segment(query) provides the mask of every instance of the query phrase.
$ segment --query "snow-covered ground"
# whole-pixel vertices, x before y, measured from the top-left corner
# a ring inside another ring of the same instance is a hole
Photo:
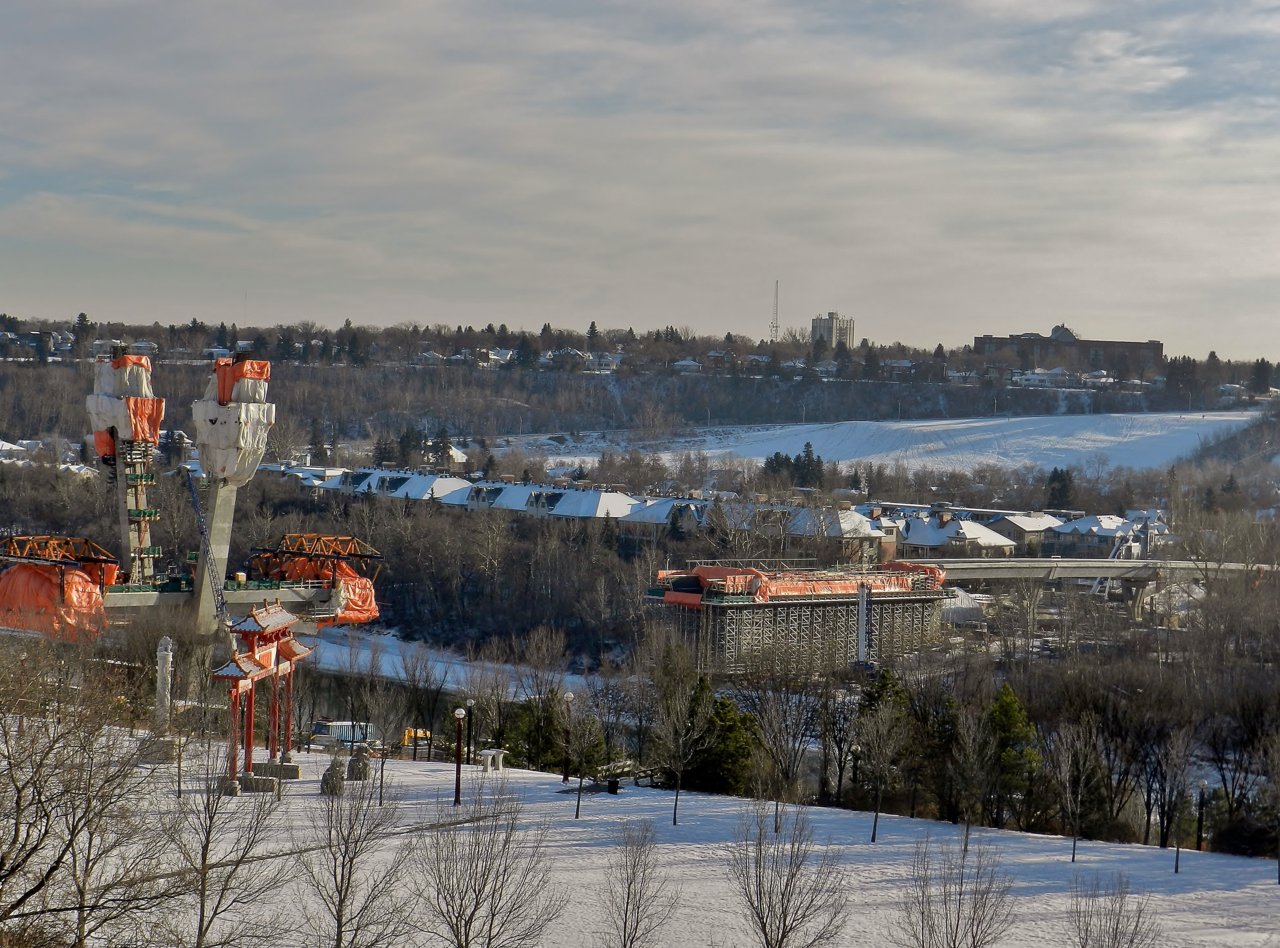
[[[635,448],[670,460],[681,453],[695,451],[761,460],[777,452],[798,455],[807,441],[825,461],[903,464],[910,469],[923,468],[970,469],[979,465],[1059,467],[1089,465],[1101,460],[1113,467],[1162,468],[1196,450],[1204,441],[1236,430],[1256,417],[1248,412],[1117,414],[978,418],[920,421],[862,421],[776,426],[709,428],[655,442],[621,433],[590,434],[575,442],[528,437],[512,442],[527,451],[546,453],[554,465],[591,464],[603,449],[626,450]]]
[[[675,919],[654,944],[666,948],[725,948],[752,944],[724,872],[726,847],[733,837],[745,803],[739,799],[682,793],[680,826],[671,826],[671,792],[625,785],[618,796],[598,792],[584,795],[581,820],[573,820],[574,798],[555,775],[516,770],[507,772],[507,789],[523,798],[525,820],[550,824],[550,873],[569,896],[568,909],[544,944],[577,948],[599,944],[605,871],[618,830],[626,821],[651,820],[656,832],[662,864],[681,900]],[[1070,840],[976,829],[976,837],[998,849],[1004,869],[1014,878],[1015,923],[1004,944],[1016,948],[1068,943],[1062,931],[1074,873],[1125,873],[1135,889],[1149,892],[1170,946],[1256,946],[1280,944],[1280,896],[1275,862],[1183,851],[1180,875],[1173,874],[1174,853],[1156,848],[1081,842],[1078,863],[1070,864]],[[882,816],[878,843],[869,844],[870,813],[815,808],[808,810],[816,838],[839,847],[853,909],[844,944],[883,945],[907,876],[914,845],[927,834],[939,841],[956,839],[961,831],[949,824]],[[452,800],[453,768],[447,764],[390,760],[386,772],[399,790],[399,824],[408,826],[432,820],[440,802]],[[319,777],[328,759],[324,754],[298,754],[305,778],[287,787],[285,821],[302,827],[314,819]],[[284,890],[271,897],[281,911],[296,912],[296,895]],[[479,780],[478,768],[464,768],[465,781]]]

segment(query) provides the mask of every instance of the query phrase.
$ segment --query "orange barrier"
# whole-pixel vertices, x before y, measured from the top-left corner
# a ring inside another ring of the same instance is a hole
[[[0,626],[34,632],[65,641],[80,641],[96,637],[107,626],[102,595],[97,582],[82,570],[77,568],[22,563],[12,566],[0,573]]]

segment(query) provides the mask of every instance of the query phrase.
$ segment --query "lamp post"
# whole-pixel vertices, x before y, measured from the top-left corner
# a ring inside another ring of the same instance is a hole
[[[570,744],[571,736],[570,721],[571,709],[574,696],[571,692],[566,692],[563,697],[565,718],[564,731],[564,745],[563,776],[562,783],[567,784],[569,780],[570,768]]]
[[[474,710],[475,700],[470,697],[467,701],[466,734],[466,744],[467,748],[466,757],[466,763],[470,766],[473,762],[472,719],[474,715]]]
[[[1206,799],[1207,780],[1201,778],[1199,785],[1196,838],[1196,848],[1198,852],[1202,851],[1203,841],[1203,832],[1204,814]]]
[[[461,805],[461,779],[463,744],[463,719],[467,717],[467,711],[459,706],[454,712],[456,723],[456,743],[455,760],[456,764],[455,775],[455,791],[453,805],[456,807]]]

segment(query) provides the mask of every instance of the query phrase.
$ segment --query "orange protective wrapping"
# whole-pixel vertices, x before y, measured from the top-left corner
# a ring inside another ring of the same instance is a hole
[[[941,589],[945,581],[945,572],[942,568],[935,565],[901,561],[886,563],[885,570],[921,573],[931,578],[933,589]]]
[[[663,594],[663,601],[668,604],[677,605],[693,608],[700,608],[702,604],[702,593],[679,592],[668,590]]]
[[[108,586],[115,585],[119,574],[119,566],[115,563],[84,563],[81,567],[86,574],[99,586]]]
[[[243,378],[265,381],[270,381],[270,362],[258,360],[248,360],[234,362],[226,357],[215,360],[214,369],[217,379],[217,399],[220,404],[227,404],[232,400],[235,384]]]
[[[133,441],[158,444],[161,424],[164,418],[165,400],[158,398],[137,398],[129,397],[124,399],[129,413],[132,430]]]
[[[94,638],[105,628],[106,620],[101,591],[95,581],[81,569],[31,564],[17,564],[0,573],[0,626],[39,633],[55,639],[74,641]]]
[[[102,458],[113,457],[117,454],[114,440],[108,431],[95,431],[93,434],[95,451],[98,456]]]
[[[118,370],[127,366],[138,366],[144,369],[149,373],[153,370],[149,357],[140,355],[125,355],[112,360],[112,368]]]
[[[270,381],[271,376],[270,365],[269,361],[255,360],[245,360],[232,364],[232,372],[233,382],[243,379],[251,379],[265,381]]]
[[[360,576],[350,564],[341,560],[333,561],[307,559],[303,557],[296,557],[287,561],[281,569],[275,571],[271,578],[283,581],[332,580],[336,578],[335,588],[340,585],[342,592],[343,606],[334,617],[317,620],[317,626],[337,624],[357,624],[371,622],[378,618],[380,613],[377,605],[372,581],[366,577]]]
[[[217,402],[224,405],[230,402],[235,380],[232,375],[232,359],[223,357],[214,360],[214,371],[217,383]]]

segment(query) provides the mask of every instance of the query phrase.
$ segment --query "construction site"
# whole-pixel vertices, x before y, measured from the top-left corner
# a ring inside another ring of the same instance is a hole
[[[150,360],[117,347],[94,361],[94,389],[85,400],[104,488],[113,495],[119,534],[113,540],[68,536],[6,536],[0,543],[0,628],[12,635],[34,635],[70,645],[90,645],[116,634],[125,635],[142,614],[152,614],[158,623],[216,643],[216,668],[208,668],[209,676],[229,689],[228,778],[229,789],[263,789],[253,761],[256,691],[268,690],[268,769],[276,776],[289,776],[293,671],[312,650],[294,637],[294,626],[303,619],[316,625],[368,623],[379,616],[373,585],[382,559],[377,550],[355,537],[287,533],[270,547],[255,549],[243,567],[228,574],[228,555],[234,531],[236,495],[257,473],[276,414],[268,397],[270,363],[243,357],[215,359],[203,395],[191,405],[199,465],[159,475],[185,478],[200,544],[197,550],[165,550],[154,540],[161,511],[148,500],[157,483],[157,452],[165,416],[165,400],[152,390]],[[167,717],[168,679],[157,682],[156,719]],[[157,666],[167,670],[167,638],[162,643]]]
[[[661,570],[646,597],[659,613],[693,644],[702,670],[730,674],[749,671],[757,662],[788,672],[818,671],[886,661],[927,647],[940,641],[944,570],[924,564],[896,562],[877,568],[853,567],[818,569],[782,560],[746,561],[710,560],[692,562],[685,570]]]

